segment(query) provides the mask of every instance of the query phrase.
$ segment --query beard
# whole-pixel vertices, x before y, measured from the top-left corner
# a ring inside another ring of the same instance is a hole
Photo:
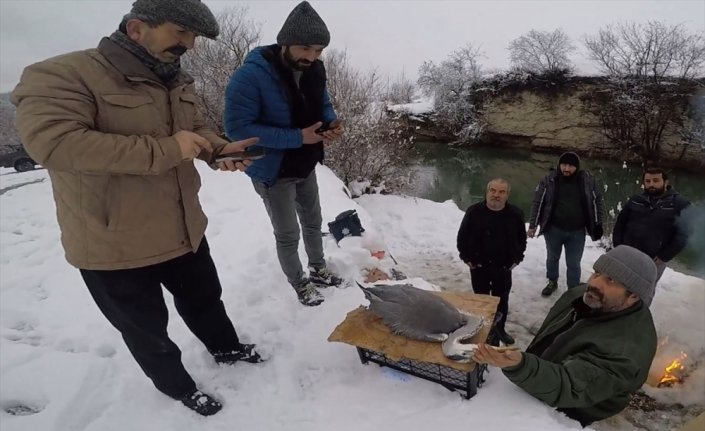
[[[587,289],[583,296],[583,302],[587,305],[592,309],[601,309],[603,306],[604,295],[597,289],[589,285]]]
[[[583,301],[587,306],[593,310],[597,310],[605,312],[617,311],[622,309],[628,298],[626,295],[622,298],[612,299],[605,301],[604,294],[598,289],[589,285],[586,291],[583,295]]]
[[[665,193],[665,187],[661,188],[651,187],[649,187],[645,189],[646,193],[651,196],[659,196]]]
[[[300,71],[304,71],[309,69],[313,62],[306,60],[298,60],[294,59],[290,52],[288,47],[286,47],[283,56],[286,63],[289,67],[295,70]]]
[[[506,204],[500,200],[498,199],[488,199],[486,200],[488,208],[492,209],[493,210],[499,210],[503,209]]]

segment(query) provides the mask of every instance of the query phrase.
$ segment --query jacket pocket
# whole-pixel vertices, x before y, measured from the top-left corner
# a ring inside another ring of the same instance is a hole
[[[105,175],[91,174],[83,173],[81,181],[81,204],[83,215],[87,224],[101,230],[116,231],[119,223],[121,200],[119,177],[111,175]]]
[[[98,127],[102,132],[119,134],[128,136],[133,135],[153,135],[158,128],[158,125],[165,123],[164,122],[152,98],[146,94],[105,94],[100,96],[100,101],[98,113]]]
[[[128,108],[136,108],[145,105],[153,103],[152,97],[145,95],[119,94],[114,94],[112,95],[101,95],[102,99],[107,103],[111,105]]]

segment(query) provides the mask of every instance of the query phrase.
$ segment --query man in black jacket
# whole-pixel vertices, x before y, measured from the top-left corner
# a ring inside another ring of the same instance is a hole
[[[618,215],[613,231],[613,243],[615,247],[621,244],[629,245],[649,255],[654,261],[658,270],[658,279],[660,279],[666,267],[666,263],[676,256],[685,246],[687,242],[687,234],[684,223],[680,221],[681,212],[690,205],[689,201],[676,192],[668,183],[668,176],[664,170],[656,167],[646,169],[643,176],[643,193],[632,196]]]
[[[586,231],[595,242],[602,237],[603,203],[602,196],[594,178],[589,172],[580,169],[580,161],[577,153],[567,152],[560,156],[557,170],[552,169],[540,182],[536,188],[532,206],[527,235],[533,239],[539,227],[539,235],[544,234],[547,251],[546,270],[547,284],[540,294],[548,297],[558,288],[559,262],[563,247],[566,251],[567,283],[568,289],[580,284],[581,270],[580,263],[584,249]]]
[[[473,291],[480,294],[489,294],[501,298],[498,307],[501,317],[496,324],[496,329],[501,341],[506,344],[513,344],[515,339],[506,333],[505,327],[508,311],[508,300],[512,283],[511,270],[523,260],[527,242],[526,237],[523,211],[507,202],[511,187],[504,179],[493,179],[488,183],[485,200],[468,208],[460,227],[457,238],[457,247],[461,258],[470,268]]]

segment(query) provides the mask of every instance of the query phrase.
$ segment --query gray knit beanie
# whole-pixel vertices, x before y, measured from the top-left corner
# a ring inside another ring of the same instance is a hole
[[[593,266],[594,270],[607,275],[616,281],[622,284],[627,289],[640,297],[646,306],[649,307],[653,299],[655,292],[655,287],[657,280],[657,269],[655,264],[649,256],[634,248],[626,245],[619,245],[601,256],[596,261]]]
[[[219,34],[219,26],[217,21],[213,14],[207,6],[199,0],[137,0],[132,4],[132,9],[126,18],[133,18],[151,20],[158,22],[171,22],[180,26],[197,34],[214,40]]]
[[[307,1],[302,1],[290,13],[277,36],[277,44],[281,46],[302,45],[320,45],[327,46],[330,41],[330,35],[326,25],[318,14]]]

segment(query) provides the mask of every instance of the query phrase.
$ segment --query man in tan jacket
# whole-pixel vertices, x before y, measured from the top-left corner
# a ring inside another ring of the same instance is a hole
[[[218,24],[210,9],[198,0],[137,0],[114,34],[101,40],[97,48],[61,55],[27,67],[11,98],[17,109],[17,126],[23,143],[32,158],[47,168],[51,179],[67,262],[78,268],[99,309],[123,337],[134,358],[159,390],[202,415],[211,415],[222,409],[219,402],[199,390],[181,362],[181,352],[167,335],[168,316],[161,285],[172,293],[176,308],[192,332],[202,341],[217,363],[261,362],[253,344],[241,344],[221,300],[221,286],[204,234],[207,222],[198,199],[200,179],[192,159],[199,158],[213,164],[216,155],[239,151],[257,142],[257,138],[228,143],[206,128],[198,109],[192,78],[180,68],[179,57],[193,46],[196,36],[215,38],[219,32]],[[244,170],[245,165],[229,161],[216,164],[220,170]]]

